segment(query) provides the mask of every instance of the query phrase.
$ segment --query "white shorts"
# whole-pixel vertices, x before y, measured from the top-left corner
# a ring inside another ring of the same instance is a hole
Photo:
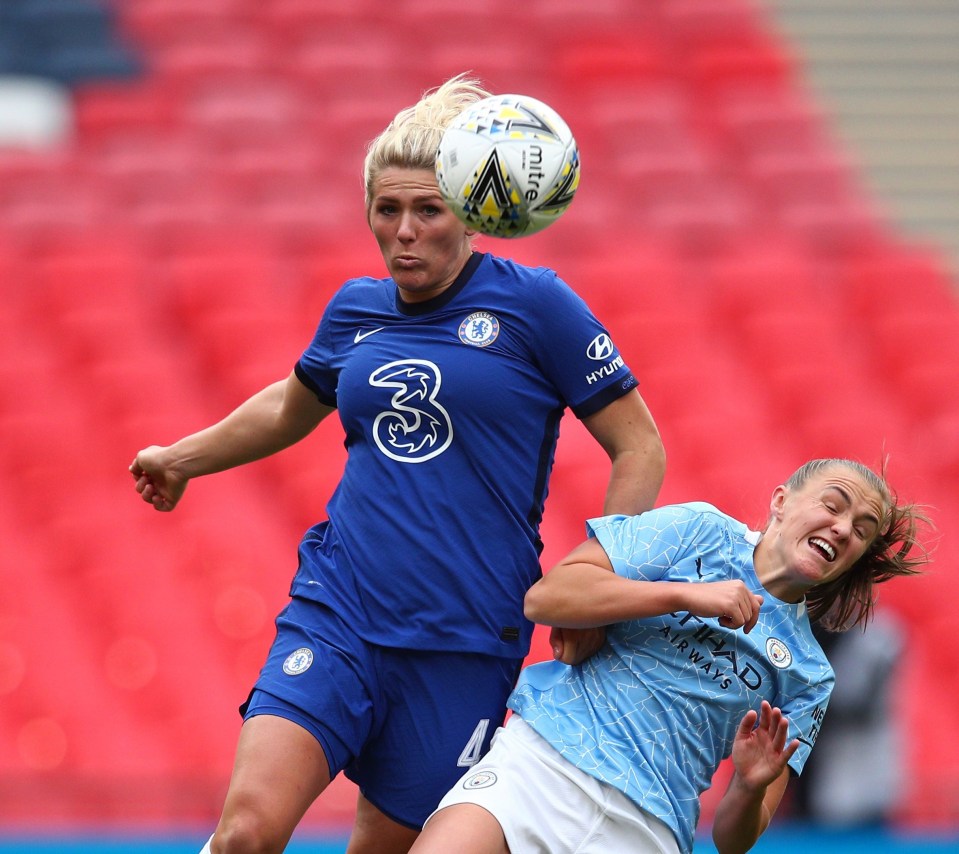
[[[433,814],[449,806],[466,803],[477,805],[488,811],[500,824],[510,851],[519,854],[607,854],[626,850],[640,854],[679,854],[679,847],[671,830],[665,823],[641,809],[618,790],[586,774],[562,758],[557,751],[517,715],[513,714],[505,727],[498,730],[487,755],[458,781],[442,800]]]

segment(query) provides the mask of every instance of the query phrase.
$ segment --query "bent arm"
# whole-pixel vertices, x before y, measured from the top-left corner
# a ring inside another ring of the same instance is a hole
[[[719,854],[743,854],[751,848],[768,826],[785,792],[789,778],[788,762],[800,745],[797,739],[787,743],[788,721],[781,711],[763,700],[759,714],[754,710],[747,713],[742,720],[733,745],[732,758],[735,769],[729,785],[718,806],[714,819],[712,835]]]
[[[583,424],[609,456],[612,465],[603,510],[604,514],[634,515],[652,508],[663,482],[666,462],[665,452],[660,435],[649,410],[638,391],[634,389],[592,415],[583,419]]]
[[[623,620],[667,613],[679,607],[678,590],[687,585],[629,580],[616,575],[604,549],[594,537],[577,547],[530,588],[524,600],[524,610],[528,619],[541,624],[574,628],[587,628],[606,625]]]
[[[607,625],[617,622],[661,615],[683,610],[702,617],[718,617],[724,626],[748,632],[755,626],[763,598],[751,592],[739,579],[713,582],[647,581],[623,577],[616,574],[605,550],[596,538],[591,538],[578,546],[530,588],[524,599],[524,612],[528,619],[541,624],[579,629]]]
[[[236,467],[273,454],[299,441],[311,432],[334,409],[320,403],[292,372],[287,379],[276,382],[251,397],[221,421],[203,430],[185,437],[167,447],[152,446],[139,452],[130,467],[141,496],[159,510],[173,510],[190,479]]]

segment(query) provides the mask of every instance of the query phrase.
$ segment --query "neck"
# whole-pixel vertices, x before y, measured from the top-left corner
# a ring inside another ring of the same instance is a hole
[[[801,602],[804,598],[808,587],[798,585],[789,578],[786,565],[783,561],[777,559],[771,547],[771,538],[764,534],[754,550],[753,557],[754,568],[757,576],[764,589],[768,591],[771,595],[782,601],[795,604]]]

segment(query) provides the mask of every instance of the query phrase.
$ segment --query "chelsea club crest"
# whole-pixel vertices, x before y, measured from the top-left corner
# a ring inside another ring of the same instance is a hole
[[[459,327],[458,334],[461,341],[472,346],[485,347],[493,343],[498,336],[500,328],[499,320],[489,312],[481,311],[470,315],[463,320]]]
[[[303,647],[298,649],[289,655],[284,662],[282,670],[288,675],[293,676],[300,675],[310,668],[313,662],[313,652],[308,648]]]

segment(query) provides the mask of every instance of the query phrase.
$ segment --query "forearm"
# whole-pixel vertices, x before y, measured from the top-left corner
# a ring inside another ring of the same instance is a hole
[[[318,421],[314,419],[291,419],[283,405],[287,384],[285,380],[267,387],[247,400],[223,420],[205,429],[181,439],[165,450],[169,467],[189,479],[233,468],[273,454],[297,442],[310,432]]]
[[[603,508],[604,514],[636,515],[653,508],[665,476],[665,453],[657,435],[649,437],[649,441],[637,449],[623,452],[615,456],[611,462],[611,470]]]
[[[653,507],[663,481],[665,470],[665,453],[660,435],[649,411],[638,392],[634,390],[583,420],[584,425],[608,454],[612,466],[603,508],[605,514],[635,515]]]
[[[543,625],[571,628],[586,628],[604,626],[617,622],[665,614],[681,608],[682,594],[688,585],[670,582],[649,582],[626,579],[604,569],[588,563],[566,563],[555,567],[529,590],[525,599],[525,614],[530,620]]]
[[[764,803],[765,788],[752,791],[742,785],[737,775],[735,774],[715,813],[712,832],[713,840],[720,854],[743,854],[753,846],[770,822],[769,812]]]

